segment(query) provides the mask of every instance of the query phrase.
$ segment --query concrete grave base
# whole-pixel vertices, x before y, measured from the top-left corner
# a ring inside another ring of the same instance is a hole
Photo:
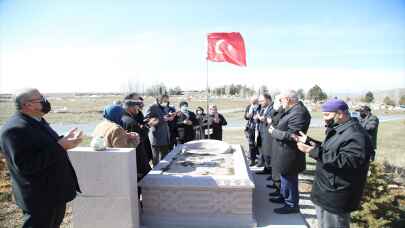
[[[213,174],[195,174],[200,167],[196,167],[190,172],[186,172],[180,168],[172,170],[168,169],[168,165],[181,159],[179,155],[186,148],[187,150],[187,144],[178,146],[142,180],[141,184],[142,188],[142,194],[143,210],[141,214],[141,224],[149,228],[165,227],[190,227],[194,228],[205,227],[256,227],[256,222],[253,217],[252,207],[253,203],[253,191],[255,187],[249,172],[245,156],[240,145],[236,145],[226,146],[223,141],[203,140],[202,141],[208,141],[209,146],[218,143],[218,148],[225,148],[225,150],[217,153],[228,152],[228,146],[232,151],[231,156],[234,172],[227,175],[216,175],[214,170],[219,170],[218,167],[213,167]],[[204,156],[204,142],[199,148],[201,156]],[[212,147],[206,149],[211,153],[215,153]],[[208,166],[204,165],[204,169]]]

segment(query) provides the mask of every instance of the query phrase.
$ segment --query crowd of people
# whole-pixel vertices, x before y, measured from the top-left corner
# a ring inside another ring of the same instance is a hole
[[[320,227],[350,227],[350,213],[358,208],[366,181],[369,163],[375,159],[376,140],[378,127],[378,118],[371,114],[371,109],[365,106],[360,109],[360,119],[351,117],[348,106],[343,100],[333,99],[326,102],[321,107],[322,115],[326,125],[326,136],[324,141],[320,142],[306,135],[311,121],[311,115],[295,91],[291,90],[280,94],[273,100],[271,94],[263,94],[258,97],[252,97],[245,110],[244,117],[247,121],[245,133],[249,146],[250,166],[264,167],[256,174],[267,174],[268,187],[276,190],[270,194],[270,202],[283,205],[273,211],[280,214],[299,213],[299,204],[298,175],[306,169],[306,154],[316,160],[316,169],[311,198],[315,205]],[[83,131],[72,129],[64,136],[58,135],[43,117],[51,110],[51,103],[36,89],[24,89],[15,95],[16,112],[3,126],[0,132],[0,150],[4,153],[10,173],[16,203],[24,213],[24,228],[33,227],[59,227],[65,214],[66,203],[74,199],[80,189],[75,171],[66,152],[82,142]],[[176,145],[199,139],[211,139],[222,140],[222,127],[228,123],[214,105],[209,106],[207,115],[202,107],[198,107],[195,112],[191,111],[186,101],[180,102],[178,108],[171,106],[169,95],[160,95],[143,113],[144,101],[140,95],[132,93],[124,97],[122,101],[105,107],[103,113],[103,121],[96,126],[92,137],[103,139],[107,147],[128,148],[136,148],[138,181],[140,180]]]
[[[343,100],[335,99],[328,100],[321,106],[321,110],[326,129],[326,137],[322,143],[306,135],[310,125],[311,119],[310,113],[303,103],[299,100],[296,91],[290,90],[276,96],[274,102],[269,94],[263,94],[258,97],[252,97],[249,104],[245,110],[244,117],[247,121],[245,129],[245,133],[249,146],[250,166],[264,167],[257,174],[268,174],[267,180],[272,182],[266,186],[276,190],[269,194],[271,203],[282,204],[282,207],[274,209],[274,213],[283,214],[299,213],[299,200],[298,175],[306,169],[306,154],[316,160],[316,166],[314,182],[311,195],[311,199],[315,205],[319,227],[323,228],[350,227],[350,213],[359,207],[367,177],[369,163],[375,159],[376,140],[379,122],[377,117],[371,114],[371,109],[367,106],[362,106],[359,110],[359,118],[352,117],[348,106]]]
[[[44,117],[51,111],[51,103],[36,88],[29,88],[17,92],[14,97],[16,112],[2,127],[0,133],[0,151],[4,153],[10,173],[16,203],[23,211],[23,228],[50,228],[59,227],[63,220],[66,208],[66,203],[74,199],[80,190],[76,174],[67,154],[69,150],[79,145],[83,139],[83,132],[76,128],[69,131],[65,136],[61,136],[53,130]],[[143,113],[144,103],[144,98],[135,93],[130,93],[124,97],[122,101],[106,106],[103,111],[103,119],[96,127],[93,133],[93,139],[102,139],[106,147],[119,148],[136,148],[137,158],[137,175],[139,181],[176,145],[199,139],[209,139],[222,140],[222,127],[227,124],[223,115],[219,113],[215,105],[210,105],[207,115],[202,107],[198,107],[195,113],[190,110],[187,101],[180,102],[178,109],[170,104],[168,95],[162,95],[156,98],[155,103],[146,108],[145,114]]]
[[[189,109],[189,104],[185,101],[181,101],[178,106],[178,110],[173,106],[170,105],[170,98],[167,94],[156,97],[155,102],[146,108],[145,114],[143,113],[144,101],[142,97],[135,93],[130,93],[124,97],[122,101],[106,106],[103,113],[104,120],[96,126],[93,136],[95,138],[102,137],[106,142],[108,147],[128,148],[136,148],[137,156],[138,180],[140,180],[151,170],[150,161],[154,167],[178,144],[183,144],[193,140],[208,139],[222,140],[222,126],[226,125],[227,123],[223,115],[219,113],[215,105],[210,105],[208,114],[205,114],[204,109],[199,106],[195,113]]]

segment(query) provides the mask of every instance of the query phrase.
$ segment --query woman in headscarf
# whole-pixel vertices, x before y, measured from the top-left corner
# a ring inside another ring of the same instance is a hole
[[[124,148],[135,148],[139,143],[139,135],[134,132],[126,132],[124,128],[122,127],[122,123],[121,119],[123,115],[124,111],[122,107],[117,105],[110,105],[105,108],[103,114],[104,120],[96,126],[95,131],[94,129],[93,137],[103,137],[107,147]]]

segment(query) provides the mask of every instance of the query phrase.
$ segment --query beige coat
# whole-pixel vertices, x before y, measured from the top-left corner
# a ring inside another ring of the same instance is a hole
[[[133,140],[128,139],[126,132],[122,127],[115,123],[108,120],[103,120],[102,122],[97,125],[94,131],[93,136],[94,137],[98,137],[102,136],[104,139],[107,147],[124,148],[134,148],[136,147],[138,143]]]

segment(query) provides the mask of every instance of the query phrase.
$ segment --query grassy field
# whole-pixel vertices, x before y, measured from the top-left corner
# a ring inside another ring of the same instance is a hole
[[[104,96],[102,97],[67,97],[63,98],[51,97],[49,99],[52,105],[53,111],[46,116],[47,120],[51,123],[81,123],[96,122],[102,119],[101,112],[106,105],[111,104],[115,101],[123,99],[121,96]],[[220,110],[223,110],[239,108],[241,109],[245,107],[248,101],[244,99],[219,98],[217,99],[210,99],[210,103],[217,105]],[[178,106],[179,102],[186,100],[189,102],[191,110],[195,110],[199,105],[205,109],[206,109],[206,100],[196,99],[191,99],[180,96],[170,97],[172,105]],[[12,101],[7,101],[5,102],[0,102],[0,125],[4,123],[15,111],[15,107]],[[154,99],[151,97],[145,97],[145,107],[146,107],[153,103]],[[64,110],[64,112],[53,112],[56,110]]]
[[[376,155],[376,160],[383,162],[387,162],[392,165],[399,168],[405,168],[405,156],[403,155],[405,151],[405,120],[397,120],[399,121],[384,122],[380,124],[378,135],[378,141]],[[246,146],[246,140],[242,129],[226,129],[224,132],[224,140],[230,143],[241,144]],[[310,128],[308,134],[312,137],[321,141],[325,138],[324,128]]]

